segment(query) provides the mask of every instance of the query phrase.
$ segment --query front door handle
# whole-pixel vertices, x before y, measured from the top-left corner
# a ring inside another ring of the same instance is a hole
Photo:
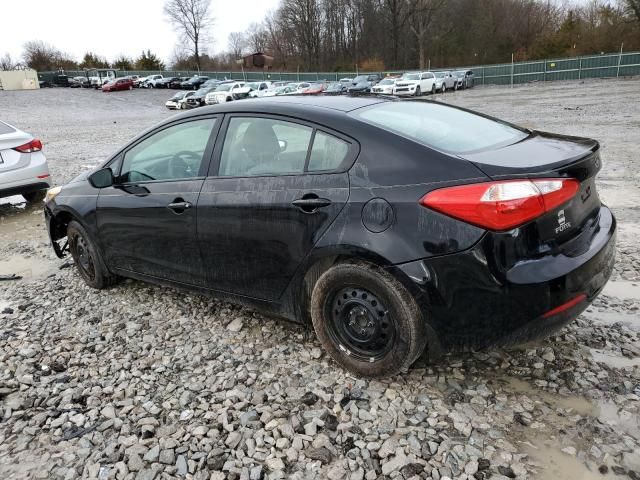
[[[306,213],[314,213],[320,208],[329,206],[332,202],[328,199],[323,198],[319,198],[315,196],[304,197],[293,201],[292,204],[293,205],[301,210]]]
[[[167,209],[168,208],[172,210],[176,213],[183,213],[186,209],[190,209],[193,205],[189,202],[181,199],[177,199],[171,203],[167,205]]]

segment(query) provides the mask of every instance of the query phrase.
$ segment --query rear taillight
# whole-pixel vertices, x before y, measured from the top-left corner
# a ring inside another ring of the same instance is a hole
[[[42,150],[42,144],[40,140],[36,139],[35,139],[23,145],[14,148],[14,150],[18,151],[22,153],[30,153],[37,152]]]
[[[423,206],[472,224],[491,230],[507,230],[517,227],[550,211],[571,199],[579,190],[579,182],[574,179],[537,179],[533,180],[513,180],[464,185],[434,190],[419,200]]]

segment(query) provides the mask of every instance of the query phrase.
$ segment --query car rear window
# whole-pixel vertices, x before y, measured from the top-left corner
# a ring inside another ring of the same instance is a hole
[[[0,121],[0,135],[2,134],[6,134],[15,132],[15,130],[13,128],[6,124]]]
[[[515,143],[527,137],[528,133],[524,130],[509,124],[456,108],[431,102],[421,101],[404,101],[402,102],[385,102],[352,111],[350,115],[369,123],[438,150],[459,154]]]

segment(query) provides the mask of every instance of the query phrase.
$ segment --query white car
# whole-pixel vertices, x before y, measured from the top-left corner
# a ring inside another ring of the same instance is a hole
[[[397,78],[393,77],[389,77],[383,79],[376,85],[371,88],[371,92],[374,94],[378,94],[391,95],[394,93],[394,88],[396,84]]]
[[[292,95],[302,93],[308,88],[311,86],[311,82],[292,82],[286,86],[290,88],[290,90],[284,94],[288,94]]]
[[[264,96],[265,92],[268,91],[271,86],[271,82],[265,81],[259,81],[255,82],[250,82],[244,85],[250,89],[248,97],[252,98],[260,97]]]
[[[435,75],[436,79],[435,86],[436,90],[443,93],[449,89],[455,89],[457,81],[456,77],[449,71],[443,72],[436,72]]]
[[[242,98],[246,98],[250,91],[249,87],[245,87],[245,82],[229,82],[220,84],[214,91],[208,93],[205,97],[205,104],[210,105],[224,103]]]
[[[284,95],[290,93],[296,93],[296,89],[287,85],[282,86],[276,86],[271,88],[264,92],[263,97],[270,97]]]
[[[393,94],[398,96],[409,95],[419,96],[425,93],[430,92],[434,93],[435,75],[430,72],[406,72],[400,79],[396,80],[396,84],[393,91]]]
[[[42,151],[42,142],[31,135],[5,123],[0,121],[0,197],[6,197],[16,195],[22,195],[27,202],[35,203],[44,200],[47,191],[51,186],[51,179],[46,159]]]
[[[148,76],[142,85],[143,87],[148,88],[155,88],[158,81],[164,78],[163,75],[155,74],[157,75],[152,75]]]
[[[181,110],[186,108],[186,103],[187,99],[195,93],[195,91],[179,91],[165,103],[166,108],[171,109]]]

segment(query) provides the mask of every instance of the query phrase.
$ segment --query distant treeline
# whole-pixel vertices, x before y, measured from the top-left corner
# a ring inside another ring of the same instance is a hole
[[[202,70],[236,70],[240,68],[235,60],[247,53],[261,51],[274,57],[273,68],[277,70],[326,71],[352,71],[356,69],[376,71],[509,62],[513,53],[516,61],[532,59],[573,56],[619,50],[623,43],[625,50],[640,50],[640,0],[592,0],[585,4],[543,0],[282,0],[278,9],[267,14],[261,23],[252,24],[247,31],[231,33],[225,54],[207,55],[212,47],[205,43],[199,46],[199,62],[185,49],[178,48],[167,66],[176,70],[194,69],[198,62]],[[111,66],[125,70],[162,70],[166,66],[150,49],[134,59],[124,56],[110,61],[89,51],[80,62],[50,45],[38,41],[26,43],[23,58],[14,60],[7,55],[0,57],[0,70],[20,64],[39,70],[73,69]]]

